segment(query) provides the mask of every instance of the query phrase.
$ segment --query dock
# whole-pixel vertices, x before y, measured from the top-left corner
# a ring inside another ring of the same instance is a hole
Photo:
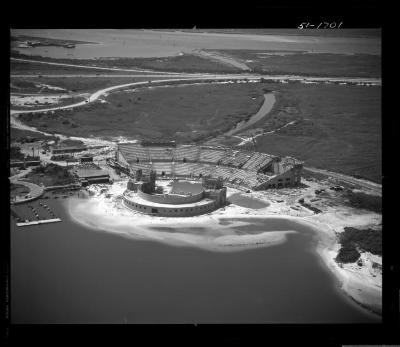
[[[60,218],[56,218],[54,219],[40,220],[36,221],[24,222],[16,223],[16,225],[20,227],[21,226],[25,226],[36,225],[50,223],[61,222],[61,220]]]

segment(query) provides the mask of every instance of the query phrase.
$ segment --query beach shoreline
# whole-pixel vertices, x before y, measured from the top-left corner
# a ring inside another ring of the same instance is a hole
[[[95,194],[84,200],[85,207],[80,209],[77,203],[68,204],[68,211],[73,220],[88,227],[108,232],[112,232],[132,239],[146,239],[166,243],[173,246],[196,247],[211,251],[223,252],[230,251],[239,251],[253,248],[274,246],[286,242],[287,234],[299,232],[294,230],[262,231],[256,234],[235,234],[232,227],[246,225],[245,219],[261,219],[265,220],[282,219],[289,220],[312,229],[315,235],[317,244],[314,250],[325,267],[336,279],[338,288],[362,308],[381,317],[382,305],[381,276],[372,278],[366,266],[360,268],[353,264],[338,264],[335,259],[340,248],[336,233],[341,233],[346,226],[363,228],[373,224],[378,224],[381,218],[378,214],[368,213],[360,215],[340,214],[337,210],[316,215],[297,216],[291,215],[286,208],[272,200],[268,200],[269,206],[261,209],[253,210],[232,204],[213,213],[195,217],[174,217],[174,231],[169,230],[167,223],[171,218],[150,216],[132,211],[122,206],[121,201],[118,197],[125,188],[123,180],[109,190],[114,199],[106,198],[101,194],[99,189],[93,187]],[[372,256],[366,252],[361,255],[366,265]],[[228,196],[239,192],[230,187]],[[256,198],[267,200],[261,192]],[[135,229],[130,228],[135,224]],[[200,232],[197,228],[201,227]]]

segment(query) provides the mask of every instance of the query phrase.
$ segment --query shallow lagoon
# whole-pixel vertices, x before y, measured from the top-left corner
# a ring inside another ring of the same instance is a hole
[[[316,241],[311,230],[294,222],[276,219],[269,222],[265,218],[244,219],[245,225],[236,229],[238,233],[255,233],[259,231],[295,229],[296,233],[287,234],[287,242],[275,246],[228,252],[207,251],[193,247],[176,247],[153,241],[126,238],[119,235],[89,229],[71,221],[64,207],[67,199],[62,201],[50,199],[45,201],[64,222],[58,224],[16,228],[12,220],[11,313],[13,323],[232,323],[297,323],[320,322],[326,323],[379,322],[377,318],[361,309],[340,291],[333,276],[324,266],[314,251]],[[236,220],[221,218],[218,225],[235,226]],[[186,227],[186,232],[200,232],[201,225],[195,223],[193,231]],[[159,229],[160,234],[171,231]]]
[[[240,193],[236,193],[229,196],[228,199],[230,202],[235,204],[236,205],[243,207],[254,209],[261,209],[269,206],[269,204],[268,203],[252,197],[251,196],[247,196]]]

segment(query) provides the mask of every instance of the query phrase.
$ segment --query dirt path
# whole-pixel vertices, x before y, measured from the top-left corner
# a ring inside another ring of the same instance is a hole
[[[251,70],[247,65],[237,60],[232,57],[224,55],[214,52],[208,52],[201,50],[194,50],[193,53],[195,55],[218,62],[224,64],[224,65],[233,66],[242,70],[247,71]]]

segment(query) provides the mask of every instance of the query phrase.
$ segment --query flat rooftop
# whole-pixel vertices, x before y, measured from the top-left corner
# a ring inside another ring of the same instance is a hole
[[[74,171],[80,179],[81,178],[86,178],[104,176],[109,176],[109,173],[106,171],[101,169],[89,168],[78,168],[74,170]]]

